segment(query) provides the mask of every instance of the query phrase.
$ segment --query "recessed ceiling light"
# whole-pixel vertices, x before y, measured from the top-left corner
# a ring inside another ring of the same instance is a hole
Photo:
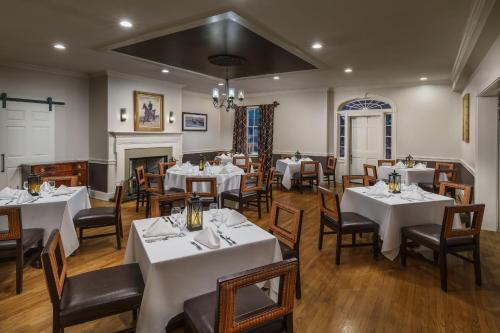
[[[347,68],[343,70],[345,71],[343,72],[348,73],[350,73],[354,70],[351,68]]]
[[[323,47],[321,43],[317,42],[313,43],[311,47],[314,49],[321,49]]]
[[[60,43],[57,43],[53,45],[54,48],[60,50],[65,50],[66,48],[64,44]]]
[[[224,86],[224,83],[223,82],[219,82],[218,85],[220,86]]]
[[[426,77],[420,77],[420,81],[426,81],[429,79]]]
[[[278,76],[274,76],[273,78],[274,80],[278,80],[281,78]]]
[[[125,28],[132,28],[133,26],[133,24],[128,20],[121,20],[120,23],[121,26]]]
[[[164,73],[169,73],[169,70],[167,69],[162,69],[161,72]]]

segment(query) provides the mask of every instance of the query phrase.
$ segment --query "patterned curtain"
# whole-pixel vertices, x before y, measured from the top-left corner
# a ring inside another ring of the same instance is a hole
[[[245,106],[239,106],[235,112],[233,134],[233,151],[247,154],[247,114]]]
[[[259,160],[261,160],[263,164],[262,167],[263,172],[265,173],[272,167],[273,149],[273,138],[274,116],[274,112],[275,108],[280,104],[275,102],[272,104],[260,105],[261,115],[260,119],[259,150]]]

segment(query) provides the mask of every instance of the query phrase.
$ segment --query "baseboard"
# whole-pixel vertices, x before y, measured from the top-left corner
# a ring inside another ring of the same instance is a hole
[[[94,199],[106,201],[110,201],[114,196],[114,193],[108,193],[91,189],[89,192],[89,196]]]

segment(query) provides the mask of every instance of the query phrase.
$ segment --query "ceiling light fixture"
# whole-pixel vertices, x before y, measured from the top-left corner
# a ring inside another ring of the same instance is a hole
[[[127,20],[121,20],[120,22],[120,26],[124,27],[125,28],[131,28],[133,27],[133,23],[132,25],[131,21]]]
[[[161,72],[165,74],[170,72],[169,71],[168,69],[167,69],[162,69]]]
[[[219,88],[213,88],[212,92],[212,96],[213,104],[215,108],[221,109],[225,108],[228,113],[230,109],[236,110],[238,106],[235,102],[236,97],[238,102],[243,102],[245,97],[243,90],[239,90],[237,96],[235,88],[231,88],[229,85],[230,73],[230,69],[234,67],[243,65],[246,61],[246,58],[240,56],[225,54],[215,55],[209,57],[208,59],[211,64],[218,66],[225,67],[226,74],[225,83],[221,82],[217,85],[221,86],[221,83],[225,86],[223,91],[219,91]]]
[[[347,68],[343,70],[345,71],[343,72],[348,73],[352,73],[353,69],[351,68]]]
[[[317,42],[313,43],[311,47],[314,49],[321,49],[323,47],[321,43]]]
[[[53,45],[54,48],[60,50],[65,50],[66,48],[67,47],[63,44],[61,43],[57,43]]]
[[[426,81],[429,79],[426,77],[420,77],[420,81]]]
[[[281,78],[278,76],[274,76],[273,78],[274,80],[278,80]]]
[[[224,83],[223,82],[219,82],[218,85],[220,86],[224,86]]]

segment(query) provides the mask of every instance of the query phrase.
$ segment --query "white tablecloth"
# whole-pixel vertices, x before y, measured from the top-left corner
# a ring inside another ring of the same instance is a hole
[[[204,172],[200,172],[197,167],[192,167],[191,169],[175,170],[168,169],[166,175],[165,187],[167,190],[173,188],[178,188],[186,190],[186,177],[216,177],[219,194],[224,191],[236,189],[239,189],[241,177],[245,172],[241,169],[235,166],[230,173],[224,174],[220,173],[222,166],[212,166],[209,171],[207,168]],[[195,183],[193,190],[199,192],[209,192],[209,183]]]
[[[73,217],[82,209],[90,208],[90,201],[86,186],[70,188],[75,192],[69,195],[42,197],[34,202],[20,205],[22,217],[22,224],[23,228],[44,228],[44,245],[47,240],[51,232],[56,229],[60,230],[66,256],[68,256],[78,248],[79,243],[76,231],[73,222]],[[0,217],[0,228],[5,230],[6,222],[5,217]],[[0,203],[0,207],[3,207],[7,201],[3,200]],[[10,204],[7,206],[18,206]]]
[[[354,212],[369,218],[379,224],[379,234],[383,242],[381,253],[391,260],[395,259],[399,253],[401,241],[401,227],[425,224],[442,224],[444,213],[444,208],[456,204],[452,198],[431,193],[425,192],[426,201],[418,202],[410,202],[401,198],[399,194],[386,198],[376,198],[366,195],[367,187],[359,187],[355,188],[349,188],[344,192],[341,204],[341,212]],[[460,221],[457,216],[454,227],[460,227]]]
[[[138,262],[145,282],[145,288],[139,316],[137,323],[136,332],[144,332],[151,333],[162,332],[170,319],[183,312],[183,304],[185,300],[216,290],[216,281],[220,277],[280,261],[282,257],[278,241],[275,237],[257,226],[235,229],[227,229],[224,225],[220,229],[238,243],[234,246],[229,246],[225,241],[221,239],[221,248],[212,250],[204,247],[202,251],[197,250],[190,242],[198,232],[188,232],[188,236],[181,238],[172,238],[166,241],[161,241],[153,243],[144,243],[143,232],[156,219],[152,218],[133,222],[126,250],[124,263]],[[276,296],[278,291],[277,283],[271,283],[271,289]],[[204,227],[212,227],[211,222],[205,222]],[[208,221],[208,215],[203,220]],[[167,223],[161,220],[157,223]]]
[[[220,161],[220,162],[221,165],[225,165],[230,162],[232,163],[233,161],[233,157],[227,156],[216,156],[215,159]],[[242,157],[245,155],[235,155],[235,157]],[[249,156],[248,160],[251,162],[252,162],[252,160]]]
[[[434,172],[435,168],[427,168],[423,169],[411,168],[396,169],[392,166],[380,166],[379,168],[378,175],[379,179],[388,179],[390,174],[395,171],[401,175],[401,182],[407,185],[422,183],[433,183]],[[439,176],[442,181],[446,180],[446,176],[447,175],[443,174]]]
[[[286,189],[290,190],[292,186],[292,178],[300,172],[301,161],[295,161],[284,159],[280,159],[276,161],[276,170],[283,174],[282,184]],[[321,162],[319,165],[319,178],[321,182],[323,178],[323,172]],[[303,160],[306,161],[311,161],[309,160]]]

